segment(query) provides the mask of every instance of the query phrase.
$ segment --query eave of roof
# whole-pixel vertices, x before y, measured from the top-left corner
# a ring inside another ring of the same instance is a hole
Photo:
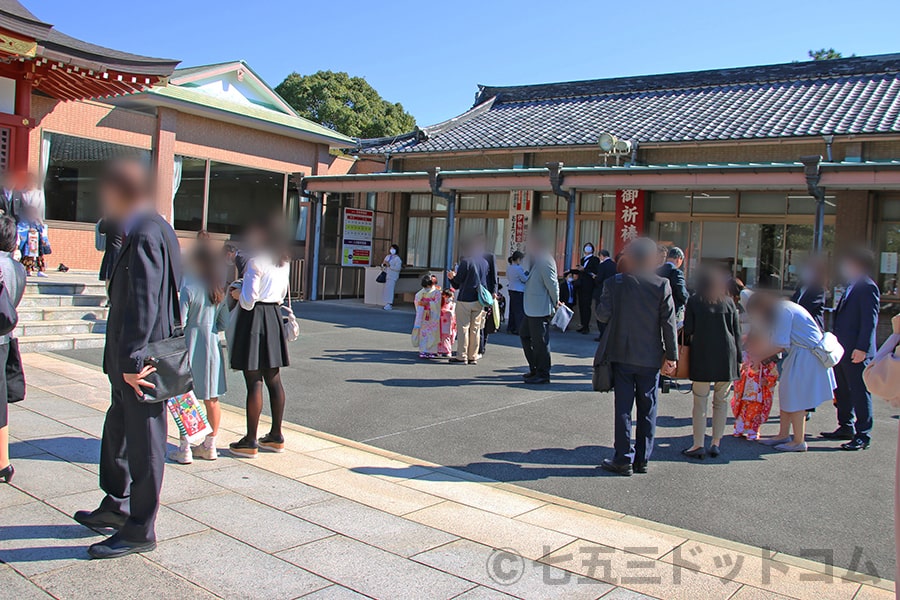
[[[216,98],[190,88],[174,86],[158,86],[131,98],[132,101],[154,105],[162,105],[171,106],[181,111],[215,118],[219,120],[228,120],[250,127],[340,148],[353,147],[354,139],[298,116],[293,116],[261,107],[243,105]]]

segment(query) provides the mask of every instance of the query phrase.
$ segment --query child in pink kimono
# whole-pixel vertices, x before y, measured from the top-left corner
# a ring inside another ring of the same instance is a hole
[[[457,326],[455,314],[455,308],[456,304],[454,299],[453,290],[449,288],[442,291],[440,315],[440,340],[438,352],[438,356],[443,357],[450,357],[456,342],[457,332]]]

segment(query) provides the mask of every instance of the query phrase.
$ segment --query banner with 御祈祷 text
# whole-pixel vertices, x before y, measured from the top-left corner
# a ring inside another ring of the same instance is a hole
[[[614,253],[618,254],[631,240],[644,235],[644,231],[646,208],[646,192],[642,190],[616,190],[615,236]]]
[[[509,213],[510,219],[508,253],[510,256],[515,250],[524,251],[525,243],[531,218],[532,210],[532,192],[524,190],[515,190],[511,192]]]
[[[342,249],[342,266],[370,266],[373,247],[374,219],[374,211],[362,209],[345,208],[343,218]]]

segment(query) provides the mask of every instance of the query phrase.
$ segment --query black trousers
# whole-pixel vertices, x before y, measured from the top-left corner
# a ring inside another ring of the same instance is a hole
[[[659,373],[660,369],[613,363],[615,420],[615,456],[613,460],[618,464],[648,462],[652,454],[656,425]],[[632,411],[636,404],[635,442],[632,446]]]
[[[590,330],[593,305],[592,303],[593,295],[591,291],[586,293],[579,293],[577,302],[578,306],[580,321],[580,328],[584,330]]]
[[[125,526],[119,532],[123,539],[134,542],[143,542],[155,540],[155,521],[159,506],[159,497],[164,473],[168,423],[165,403],[143,403],[138,401],[133,390],[123,383],[113,384],[111,403],[106,415],[101,444],[100,471],[100,487],[107,495],[101,503],[101,509],[117,512],[128,516]]]
[[[513,291],[509,291],[509,317],[507,327],[507,332],[513,334],[518,334],[522,323],[525,319],[524,308],[524,292]]]
[[[526,316],[519,329],[520,337],[527,362],[530,370],[535,372],[538,377],[550,377],[551,359],[549,344],[550,338],[550,323],[553,316],[537,317]]]
[[[869,361],[854,364],[847,354],[834,368],[837,386],[835,393],[838,421],[840,428],[854,429],[856,437],[869,442],[873,425],[872,406],[872,397],[863,380],[863,373]]]

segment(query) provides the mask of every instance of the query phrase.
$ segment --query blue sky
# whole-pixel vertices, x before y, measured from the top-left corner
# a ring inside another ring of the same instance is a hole
[[[900,52],[900,2],[894,0],[855,2],[828,0],[683,1],[639,0],[618,3],[593,0],[507,1],[382,0],[375,2],[311,0],[23,0],[30,10],[62,31],[91,42],[131,52],[181,59],[183,67],[243,58],[274,87],[290,72],[308,73],[328,69],[365,77],[387,100],[399,102],[424,126],[457,115],[471,106],[478,84],[505,85],[598,78],[805,60],[807,49],[832,46],[849,56]]]

